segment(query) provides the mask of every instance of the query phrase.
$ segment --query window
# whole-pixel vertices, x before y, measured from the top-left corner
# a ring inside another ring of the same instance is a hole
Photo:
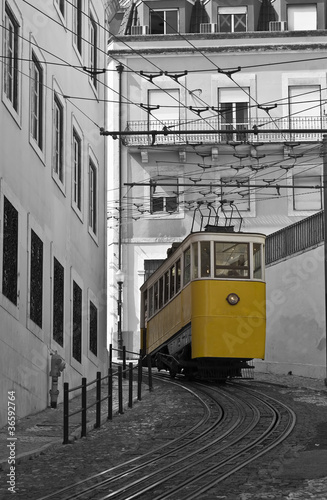
[[[74,359],[81,363],[82,351],[82,291],[75,281],[73,281],[73,337],[72,354]]]
[[[3,262],[2,285],[2,294],[15,305],[17,305],[18,285],[18,212],[5,196],[4,199],[3,226]]]
[[[227,134],[222,137],[222,140],[227,141],[237,140],[238,141],[246,141],[246,134],[239,132],[241,130],[248,129],[249,113],[249,89],[229,88],[220,88],[218,97],[220,114],[221,126],[222,130],[230,130],[234,133]]]
[[[166,304],[168,302],[169,298],[169,272],[168,270],[165,274],[164,285],[164,304]]]
[[[288,87],[289,97],[290,128],[321,128],[322,105],[321,98],[321,89],[320,85],[297,85]]]
[[[176,293],[178,293],[181,287],[181,261],[179,258],[178,261],[176,263]]]
[[[4,44],[3,75],[3,85],[4,93],[9,101],[10,101],[15,111],[18,111],[18,41],[19,25],[8,6],[6,2],[5,12],[4,29]]]
[[[97,356],[98,343],[98,310],[97,308],[91,300],[89,304],[90,309],[89,310],[90,319],[89,326],[89,348],[92,353],[96,356]]]
[[[245,32],[247,29],[247,6],[241,7],[218,7],[218,31],[226,33],[237,32]]]
[[[97,28],[97,24],[95,20],[91,14],[90,19],[90,62],[91,80],[95,88],[97,87],[97,75],[96,77],[97,68],[98,46],[97,48],[98,41]]]
[[[295,174],[293,177],[293,206],[294,210],[301,211],[316,211],[322,209],[322,187],[321,176],[317,175],[311,175]],[[319,189],[316,189],[315,186],[319,186]],[[307,186],[313,186],[311,188]]]
[[[82,53],[82,0],[73,0],[73,42],[78,51],[81,56]]]
[[[161,309],[163,305],[164,289],[164,277],[162,276],[159,280],[159,309]]]
[[[192,261],[192,277],[193,279],[197,279],[199,277],[198,262],[198,244],[197,242],[192,244],[192,256],[193,254]]]
[[[97,233],[97,170],[95,164],[90,159],[89,168],[89,226],[92,231],[96,235]]]
[[[261,251],[262,245],[258,243],[253,243],[253,267],[254,265],[253,272],[253,278],[256,279],[262,279],[262,255]]]
[[[144,277],[145,282],[160,266],[164,261],[165,260],[159,259],[153,259],[149,260],[145,260],[144,263],[144,273],[145,271]]]
[[[210,277],[210,241],[203,241],[200,243],[201,247],[201,277]]]
[[[170,269],[169,274],[170,292],[170,299],[174,297],[175,293],[175,266],[172,266]]]
[[[53,144],[53,168],[54,172],[62,184],[64,182],[64,161],[63,152],[64,130],[63,107],[56,93],[54,94],[53,123],[53,131],[54,135]]]
[[[80,137],[75,128],[73,130],[73,159],[72,157],[73,165],[72,171],[73,175],[73,202],[79,211],[81,211],[82,205],[82,142]]]
[[[170,213],[174,213],[178,212],[178,184],[176,180],[173,184],[174,179],[169,178],[167,179],[161,179],[162,182],[170,185],[163,185],[161,186],[154,183],[151,184],[150,193],[150,197],[151,213],[163,212]]]
[[[158,296],[158,282],[156,282],[153,287],[154,299],[154,313],[157,312],[159,303]]]
[[[179,15],[178,9],[169,9],[165,10],[150,10],[150,34],[174,34],[178,33],[179,29],[179,19],[178,13]]]
[[[184,285],[188,283],[190,281],[191,277],[191,250],[189,246],[184,252],[184,277],[183,279]]]
[[[32,229],[31,232],[31,242],[30,265],[30,319],[42,329],[42,317],[43,295],[43,242]]]
[[[229,211],[233,209],[232,205],[236,206],[239,211],[250,211],[250,197],[249,178],[244,176],[232,177],[222,177],[221,180],[222,185],[221,190],[221,198],[224,202],[228,202],[223,205],[224,211]]]
[[[247,243],[217,242],[215,242],[215,278],[232,278],[234,277],[249,278],[249,251]]]
[[[43,69],[34,52],[32,53],[31,72],[31,135],[34,140],[41,151],[43,148]]]
[[[54,260],[53,283],[53,338],[59,345],[63,346],[64,319],[64,268],[55,257]]]
[[[317,30],[317,4],[298,4],[296,5],[287,5],[287,23],[289,31],[304,30]]]

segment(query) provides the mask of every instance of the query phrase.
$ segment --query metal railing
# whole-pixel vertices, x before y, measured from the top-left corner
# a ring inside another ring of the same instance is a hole
[[[267,236],[265,250],[265,257],[266,265],[270,264],[291,255],[307,249],[316,245],[324,241],[324,211],[321,211],[313,215]]]
[[[151,131],[163,131],[164,125],[170,132],[178,129],[179,133],[166,135],[160,134],[155,137],[156,144],[183,144],[195,142],[211,143],[225,143],[230,141],[271,142],[283,142],[287,141],[314,142],[322,140],[322,136],[327,127],[327,116],[276,118],[270,121],[265,118],[252,118],[245,122],[230,124],[215,116],[204,119],[172,120],[148,120],[128,121],[125,130],[129,132],[144,132],[144,135],[122,135],[125,146],[141,145],[146,146],[152,143]],[[226,130],[228,133],[217,133],[216,130]],[[255,128],[253,133],[243,131]],[[194,133],[183,134],[183,131],[188,132],[194,131]],[[282,133],[281,130],[289,130]],[[292,133],[292,129],[297,130]]]
[[[123,378],[128,378],[128,407],[132,409],[133,401],[133,389],[134,371],[137,371],[137,399],[139,402],[142,398],[142,354],[132,353],[123,347],[122,356],[123,364],[118,366],[115,372],[112,365],[112,354],[115,349],[110,346],[109,368],[107,375],[103,376],[98,371],[95,379],[89,382],[83,376],[81,385],[70,388],[68,382],[64,382],[64,401],[63,424],[63,444],[69,444],[69,419],[75,415],[81,414],[81,437],[85,437],[87,430],[87,411],[95,406],[95,421],[94,428],[101,427],[101,405],[106,401],[108,402],[107,413],[107,420],[112,420],[113,412],[114,389],[113,380],[117,376],[117,389],[118,413],[124,413],[123,394]],[[69,394],[76,391],[81,391],[81,407],[77,410],[70,413],[70,407]],[[96,392],[95,399],[92,403],[88,404],[88,390],[91,386],[95,386]],[[138,356],[136,367],[133,362],[129,362],[128,368],[126,362],[126,353],[128,352]],[[152,379],[151,364],[148,362],[148,385],[150,392],[152,389]],[[103,383],[107,384],[107,392],[106,396],[102,397],[101,392],[101,388]]]

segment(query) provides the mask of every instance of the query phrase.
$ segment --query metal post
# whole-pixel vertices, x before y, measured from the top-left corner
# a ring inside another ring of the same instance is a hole
[[[142,397],[141,398],[141,393],[142,375],[142,359],[140,355],[138,362],[138,400],[141,401]]]
[[[152,391],[153,386],[152,381],[152,369],[151,356],[149,355],[147,355],[148,373],[148,379],[149,391]]]
[[[126,348],[127,347],[123,346],[123,353],[122,357],[123,361],[123,378],[126,379],[126,365],[127,367],[126,362]]]
[[[109,349],[109,368],[112,368],[112,344],[110,344]]]
[[[86,387],[87,381],[87,380],[84,376],[82,379],[82,424],[81,437],[85,437],[86,435],[86,431],[87,413],[87,390],[86,392],[87,386]]]
[[[323,140],[322,145],[323,149],[322,153],[323,159],[323,187],[324,209],[324,269],[325,291],[325,324],[326,346],[326,373],[325,384],[327,387],[327,240],[326,242],[327,236],[327,135],[323,134]]]
[[[111,420],[112,418],[113,397],[113,371],[111,366],[108,370],[108,416],[108,420]]]
[[[123,283],[122,281],[118,281],[118,333],[118,359],[122,359],[123,351],[123,338],[121,326],[122,320],[122,299]]]
[[[118,366],[118,391],[119,409],[119,414],[123,414],[124,413],[123,408],[123,395],[122,376],[122,366]]]
[[[100,427],[101,423],[101,372],[97,372],[96,377],[96,422],[95,426],[96,428]]]
[[[133,364],[131,361],[129,364],[129,400],[128,407],[131,408],[132,408],[133,404]]]
[[[63,424],[64,428],[63,437],[63,444],[68,444],[69,422],[69,384],[68,382],[64,382],[64,408],[63,417],[64,421]]]

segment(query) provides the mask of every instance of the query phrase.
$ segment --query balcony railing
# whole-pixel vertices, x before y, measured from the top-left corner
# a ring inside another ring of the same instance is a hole
[[[125,145],[130,146],[146,146],[154,143],[159,144],[196,144],[200,143],[209,144],[225,143],[230,141],[275,143],[280,142],[314,142],[321,141],[323,134],[327,132],[327,117],[312,117],[278,118],[273,120],[261,119],[254,119],[244,123],[227,124],[218,118],[198,119],[186,121],[178,120],[167,120],[163,121],[153,120],[128,121],[125,129],[128,135],[123,136]],[[168,134],[163,133],[164,127]]]

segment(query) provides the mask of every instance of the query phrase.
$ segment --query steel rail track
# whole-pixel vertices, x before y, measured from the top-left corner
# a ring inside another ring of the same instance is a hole
[[[277,400],[258,391],[241,386],[241,391],[251,395],[259,402],[264,402],[271,410],[275,417],[266,431],[251,443],[245,446],[243,450],[237,452],[228,458],[208,468],[205,472],[194,477],[192,479],[182,483],[167,494],[154,497],[152,500],[156,500],[177,499],[176,494],[187,487],[188,489],[192,485],[193,492],[177,498],[180,500],[189,500],[202,498],[202,495],[209,491],[215,486],[263,455],[267,453],[284,441],[290,434],[294,428],[296,421],[296,416],[293,410]],[[225,465],[230,465],[229,471],[223,471],[219,477],[214,479],[208,479],[212,474],[222,468]],[[205,479],[206,483],[205,485],[194,490],[194,483],[200,479]],[[265,446],[264,450],[261,445],[270,439],[272,441]],[[282,422],[282,413],[286,414],[288,418]],[[241,459],[238,464],[230,463],[241,457]],[[242,458],[244,454],[247,455],[251,450],[251,456]],[[278,426],[282,426],[282,430],[278,430]],[[278,435],[272,439],[274,433]],[[281,409],[276,409],[277,405]]]
[[[97,498],[101,500],[121,499],[126,500],[133,500],[138,498],[156,500],[178,499],[183,500],[198,499],[217,484],[280,444],[292,431],[296,421],[294,412],[284,404],[271,397],[238,383],[231,383],[226,386],[218,388],[197,383],[191,387],[169,380],[170,383],[175,384],[196,396],[206,410],[201,420],[194,426],[181,436],[143,455],[101,472],[54,493],[39,500],[55,497],[67,500],[75,498]],[[219,410],[213,419],[213,413],[203,398],[210,398]],[[72,495],[62,497],[58,495],[67,493],[74,488]],[[115,484],[121,480],[124,482],[121,486]],[[221,408],[221,398],[226,409]],[[160,376],[160,380],[168,380]]]
[[[202,418],[193,426],[180,436],[169,441],[169,442],[157,447],[151,451],[93,475],[47,495],[39,498],[36,500],[45,500],[53,498],[58,499],[60,495],[68,493],[71,490],[81,487],[90,482],[98,481],[97,483],[83,489],[82,491],[74,493],[68,496],[62,497],[65,500],[72,500],[107,484],[120,478],[137,471],[163,458],[172,454],[175,449],[164,452],[165,449],[176,445],[178,450],[199,438],[197,436],[190,439],[185,443],[181,444],[182,440],[187,440],[189,436],[208,423],[213,413],[205,400],[190,388],[179,383],[174,382],[170,379],[159,377],[160,380],[166,382],[177,385],[192,394],[195,398],[199,400],[204,410]],[[224,419],[224,412],[220,406],[218,415],[212,424],[198,435],[200,437],[209,432],[218,425],[220,421]],[[101,480],[102,477],[120,469],[128,467],[127,471],[124,470],[115,476],[108,479]],[[138,465],[134,464],[162,451],[165,453],[155,459],[149,459]]]

